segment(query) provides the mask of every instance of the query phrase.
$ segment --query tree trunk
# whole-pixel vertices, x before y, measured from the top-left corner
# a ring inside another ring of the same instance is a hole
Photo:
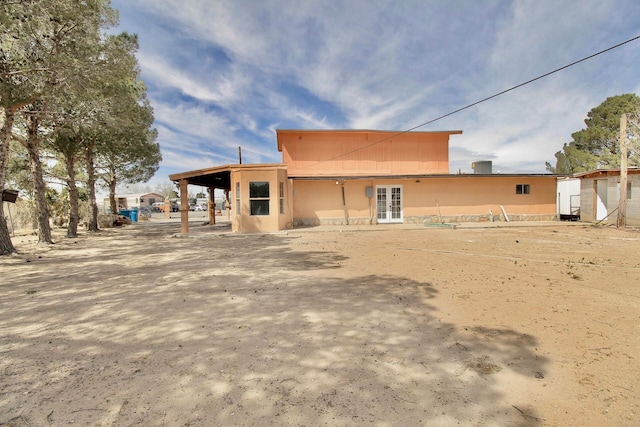
[[[40,159],[39,152],[40,139],[38,134],[39,128],[39,119],[33,114],[26,114],[27,130],[27,140],[25,146],[29,155],[30,165],[30,169],[34,185],[37,215],[38,231],[38,242],[41,243],[53,244],[49,220],[50,216],[46,200],[46,186],[44,181],[42,163]]]
[[[69,154],[65,159],[67,171],[67,184],[69,191],[69,204],[70,202],[69,220],[66,237],[70,238],[74,238],[78,237],[79,210],[78,193],[75,174],[75,158],[73,154]]]
[[[118,214],[119,212],[116,199],[115,197],[116,193],[117,179],[116,181],[115,168],[110,164],[109,177],[109,196],[111,211],[112,214]]]
[[[87,182],[87,186],[90,208],[90,215],[88,227],[88,231],[99,231],[98,222],[98,209],[96,199],[95,185],[96,183],[95,173],[94,154],[95,145],[94,142],[89,142],[86,153],[86,164],[88,177]]]
[[[5,119],[0,132],[0,196],[5,188],[6,179],[6,175],[8,167],[9,151],[13,124],[15,116],[15,111],[10,109],[5,109]],[[0,255],[5,255],[17,252],[12,243],[4,213],[4,202],[0,201]]]

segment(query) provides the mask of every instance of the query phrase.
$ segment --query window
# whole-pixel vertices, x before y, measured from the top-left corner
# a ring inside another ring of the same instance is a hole
[[[270,202],[269,197],[269,182],[249,182],[250,215],[269,215],[269,206]]]
[[[236,216],[240,216],[241,212],[240,205],[241,207],[240,190],[240,182],[236,182],[235,191],[235,201],[236,207],[235,212],[236,210]]]
[[[516,187],[516,194],[530,194],[530,185],[528,184],[517,184]]]
[[[279,211],[280,215],[285,213],[284,196],[284,182],[279,182]]]

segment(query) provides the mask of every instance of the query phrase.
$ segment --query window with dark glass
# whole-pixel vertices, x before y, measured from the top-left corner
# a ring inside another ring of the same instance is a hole
[[[528,184],[517,184],[516,187],[516,194],[530,194],[530,185]]]
[[[269,182],[249,182],[250,215],[269,215],[269,206],[270,202],[269,197]]]

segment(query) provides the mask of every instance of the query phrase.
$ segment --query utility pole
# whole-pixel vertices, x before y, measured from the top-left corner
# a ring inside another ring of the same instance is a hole
[[[627,169],[628,165],[627,158],[627,135],[626,137],[627,129],[627,119],[626,114],[622,114],[620,121],[620,151],[621,155],[620,174],[620,191],[618,211],[617,222],[617,227],[622,228],[626,227],[626,215],[627,193]]]
[[[239,164],[242,164],[242,159],[241,146],[238,147],[238,152]]]

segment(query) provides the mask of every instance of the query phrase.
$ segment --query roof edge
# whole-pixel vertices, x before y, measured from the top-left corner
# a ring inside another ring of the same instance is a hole
[[[418,174],[396,175],[379,175],[357,176],[340,175],[324,176],[293,176],[289,175],[288,178],[294,180],[351,180],[362,180],[383,179],[387,180],[394,179],[421,179],[454,178],[483,178],[516,177],[531,177],[554,178],[565,177],[565,175],[549,174],[542,173],[538,174],[519,174],[513,173],[515,174]]]
[[[424,131],[406,130],[402,131],[396,130],[386,130],[364,129],[276,129],[277,148],[280,153],[282,150],[282,143],[279,137],[280,134],[291,133],[345,133],[343,132],[352,133],[366,133],[391,134],[391,136],[400,136],[406,134],[444,134],[453,135],[462,134],[463,130],[450,130],[428,131]]]
[[[250,164],[228,164],[206,168],[182,172],[169,175],[169,180],[174,181],[178,181],[182,179],[223,172],[226,171],[231,171],[232,169],[255,168],[286,168],[286,164],[282,163],[252,163]]]
[[[302,133],[313,132],[315,133],[320,132],[326,133],[343,132],[351,132],[355,133],[359,132],[382,133],[396,133],[399,135],[409,133],[426,133],[424,134],[437,133],[462,134],[464,132],[461,130],[449,130],[427,131],[403,130],[392,130],[370,129],[276,129],[276,133],[281,133],[304,132]]]
[[[620,173],[622,169],[618,168],[602,168],[600,169],[595,169],[590,171],[574,173],[572,176],[578,178],[590,175],[612,173]],[[636,167],[628,167],[627,170],[629,172],[640,172],[640,168]]]

